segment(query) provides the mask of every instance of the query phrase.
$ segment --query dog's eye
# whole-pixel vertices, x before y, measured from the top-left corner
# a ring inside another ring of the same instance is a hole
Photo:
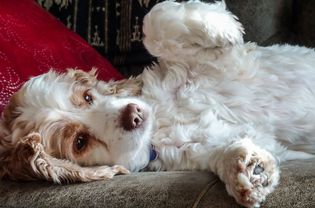
[[[83,95],[84,100],[90,105],[93,104],[93,97],[87,90]]]
[[[88,139],[89,135],[87,134],[78,134],[75,140],[74,141],[74,149],[77,151],[81,151],[86,147],[88,143]]]

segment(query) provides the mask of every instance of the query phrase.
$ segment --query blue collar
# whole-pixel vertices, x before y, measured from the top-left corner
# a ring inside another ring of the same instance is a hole
[[[155,146],[151,145],[150,152],[150,159],[149,157],[150,161],[150,162],[156,160],[158,158],[158,154],[156,150],[155,151]]]

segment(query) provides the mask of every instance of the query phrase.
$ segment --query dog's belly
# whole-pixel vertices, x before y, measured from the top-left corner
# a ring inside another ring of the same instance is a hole
[[[163,64],[153,67],[154,71],[148,71],[143,74],[144,86],[143,95],[145,100],[154,107],[155,121],[155,128],[152,142],[159,146],[168,145],[168,150],[172,147],[181,148],[188,146],[210,146],[222,144],[238,136],[244,136],[250,127],[256,129],[273,138],[273,136],[284,144],[294,144],[300,141],[314,145],[315,128],[314,124],[315,116],[315,73],[315,54],[313,50],[289,46],[274,46],[269,48],[258,48],[240,58],[245,60],[234,68],[227,64],[223,72],[213,68],[195,65],[192,69],[181,65],[171,66]],[[237,72],[233,71],[229,74],[229,70],[240,70]],[[230,63],[239,63],[234,60]],[[267,141],[262,141],[262,146]]]

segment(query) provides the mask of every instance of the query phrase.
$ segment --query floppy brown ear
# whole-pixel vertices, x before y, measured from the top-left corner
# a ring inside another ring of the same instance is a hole
[[[4,126],[10,127],[10,125],[14,119],[16,119],[20,114],[20,112],[16,108],[23,105],[23,101],[22,95],[24,94],[24,90],[26,90],[22,87],[21,89],[12,95],[9,101],[9,102],[4,109],[2,116],[2,120]]]
[[[142,87],[143,87],[143,83],[140,77],[130,77],[132,78],[115,81],[111,81],[107,83],[103,82],[99,82],[98,85],[98,89],[102,94],[107,95],[126,96],[137,96],[141,95]]]
[[[92,68],[89,72],[86,72],[82,70],[76,69],[68,69],[66,76],[71,79],[74,80],[81,85],[88,86],[97,86],[97,87],[101,94],[107,95],[128,96],[137,96],[141,94],[141,92],[143,84],[140,77],[132,77],[128,79],[122,79],[124,80],[106,82],[100,81],[97,80],[97,70],[96,68]]]
[[[141,91],[143,84],[141,80],[142,79],[135,78],[131,77],[133,78],[123,80],[116,82],[113,86],[115,90],[115,93],[119,94],[123,94],[125,93],[132,96],[137,96],[141,94]]]
[[[129,172],[123,166],[116,166],[110,167],[106,166],[92,167],[82,167],[69,161],[58,159],[51,156],[46,153],[41,143],[41,136],[37,133],[31,133],[24,137],[12,148],[5,151],[0,154],[0,179],[4,178],[8,178],[12,180],[36,180],[40,179],[45,180],[52,181],[56,183],[83,182],[112,178],[115,174],[125,174]]]
[[[78,69],[68,69],[66,75],[69,78],[81,84],[89,86],[94,86],[97,80],[97,70],[96,68],[92,68],[89,72],[86,72],[82,70]]]

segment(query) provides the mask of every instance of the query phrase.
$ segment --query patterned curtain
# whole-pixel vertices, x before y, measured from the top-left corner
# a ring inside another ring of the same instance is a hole
[[[37,0],[38,4],[40,5],[51,13],[64,23],[67,27],[77,33],[86,40],[97,50],[111,61],[116,67],[132,65],[143,65],[151,62],[152,58],[145,50],[142,43],[142,23],[144,15],[148,12],[153,5],[161,1],[162,0]]]

